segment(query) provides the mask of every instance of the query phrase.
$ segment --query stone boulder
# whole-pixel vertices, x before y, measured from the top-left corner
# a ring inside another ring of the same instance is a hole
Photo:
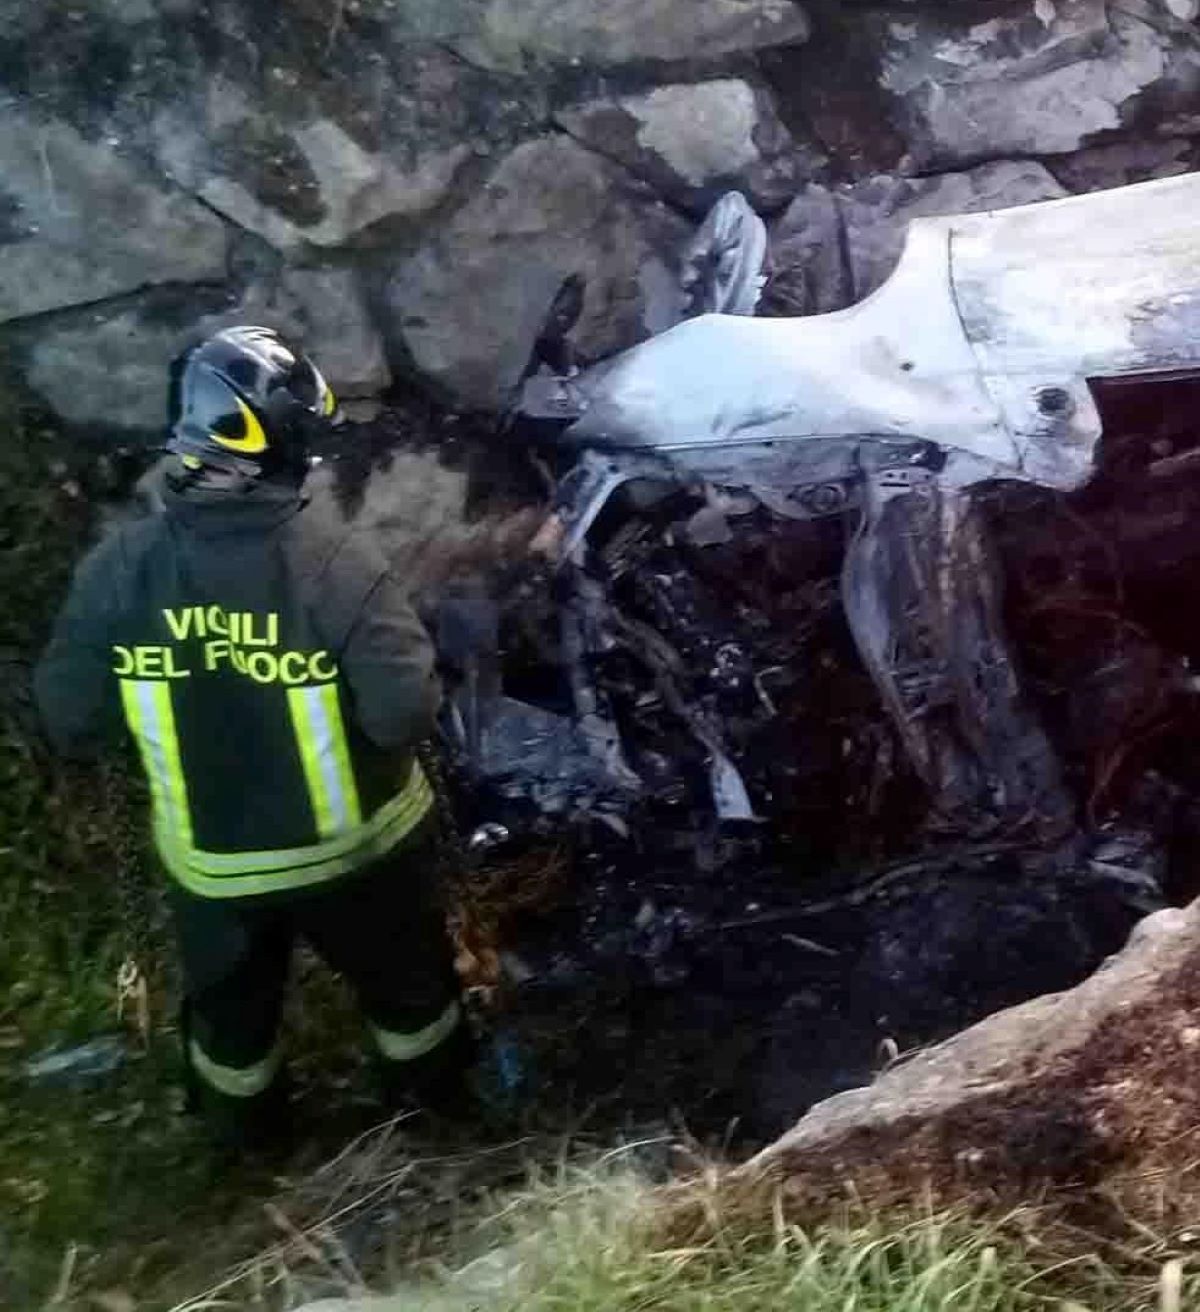
[[[348,398],[378,395],[392,380],[381,336],[367,313],[356,273],[347,267],[287,268],[280,275],[252,282],[238,294],[219,288],[186,293],[174,288],[61,316],[16,339],[28,383],[61,417],[78,426],[103,430],[151,433],[161,431],[167,417],[167,380],[170,361],[194,338],[237,323],[257,323],[278,329],[315,356],[337,395]]]
[[[86,139],[67,123],[52,119],[44,120],[11,105],[0,111],[0,322],[118,296],[155,284],[221,282],[227,274],[227,227],[205,207],[119,154],[110,141]]]
[[[459,168],[473,153],[465,142],[415,153],[405,165],[386,154],[364,148],[335,120],[326,117],[292,125],[264,122],[250,103],[228,87],[218,84],[212,88],[213,118],[200,122],[174,108],[162,111],[155,127],[161,162],[166,173],[236,225],[257,234],[285,253],[302,252],[306,243],[324,248],[342,246],[383,220],[414,220],[432,211],[446,196]]]
[[[912,19],[891,20],[882,43],[881,85],[899,101],[901,120],[913,162],[920,170],[949,169],[990,159],[1060,154],[1074,151],[1132,122],[1144,92],[1168,74],[1174,40],[1157,25],[1102,0],[1043,0],[1037,6],[969,26],[957,19],[953,7],[926,10]]]
[[[387,298],[394,329],[418,369],[449,392],[459,404],[488,409],[501,409],[511,397],[556,294],[568,277],[579,276],[586,284],[582,313],[572,338],[585,355],[598,356],[624,348],[671,321],[679,310],[670,264],[692,229],[622,171],[566,136],[547,136],[518,147],[500,163],[481,190],[416,254],[400,263],[389,283]]]
[[[469,6],[459,3],[459,21],[468,29],[454,40],[457,48],[474,61],[501,68],[519,68],[531,61],[608,66],[641,61],[704,61],[767,47],[800,43],[807,39],[812,29],[807,14],[795,0],[484,0],[481,11],[469,16],[463,13]]]
[[[365,0],[331,6],[303,2],[282,8],[259,0],[224,0],[155,6],[50,0],[44,5],[25,4],[0,39],[0,91],[20,104],[35,105],[46,118],[71,123],[88,138],[114,139],[230,220],[289,252],[343,245],[384,224],[383,238],[433,211],[475,155],[498,151],[537,131],[546,118],[543,82],[535,75],[518,81],[465,63],[442,43],[419,33],[420,0]]]
[[[191,87],[184,87],[157,108],[151,124],[149,146],[164,171],[229,219],[291,255],[315,247],[392,243],[447,201],[454,187],[471,183],[471,165],[537,131],[545,115],[537,78],[516,82],[467,65],[444,48],[423,43],[368,48],[348,39],[344,84],[305,68],[280,64],[266,87],[226,61]]]
[[[1067,195],[1065,188],[1038,162],[1007,162],[984,165],[968,171],[927,178],[909,178],[879,175],[836,188],[815,184],[806,188],[774,226],[771,235],[772,279],[767,300],[768,308],[776,313],[822,313],[844,308],[876,290],[890,276],[902,252],[909,222],[918,217],[977,212],[1033,203]]]
[[[778,1141],[734,1174],[733,1184],[779,1183],[787,1200],[800,1207],[845,1198],[848,1190],[876,1202],[928,1194],[938,1203],[978,1192],[1002,1196],[1050,1185],[1079,1185],[1127,1167],[1166,1163],[1200,1120],[1200,903],[1156,913],[1139,924],[1126,948],[1075,989],[1002,1011],[944,1043],[903,1060],[867,1087],[845,1092],[817,1105]]]
[[[625,167],[669,199],[702,213],[723,193],[731,189],[743,192],[757,208],[772,209],[791,199],[801,183],[810,179],[825,161],[815,150],[799,148],[779,119],[766,93],[741,79],[723,78],[696,84],[666,85],[642,94],[612,97],[560,111],[556,121],[581,143]]]
[[[1200,161],[1200,145],[1187,139],[1168,137],[1159,140],[1120,141],[1093,147],[1051,161],[1052,170],[1056,178],[1072,193],[1109,189],[1195,171]]]

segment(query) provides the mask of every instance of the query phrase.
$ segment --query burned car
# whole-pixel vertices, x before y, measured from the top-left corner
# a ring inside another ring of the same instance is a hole
[[[731,719],[771,719],[788,653],[742,631],[735,598],[697,649],[688,587],[659,569],[633,611],[619,602],[620,582],[646,554],[647,524],[675,516],[670,536],[711,557],[763,519],[782,529],[837,521],[845,530],[838,591],[854,644],[943,829],[976,834],[1023,826],[1044,837],[1065,834],[1075,815],[1052,746],[1022,691],[1005,638],[996,568],[974,492],[1003,480],[1069,492],[1089,479],[1102,433],[1103,388],[1114,380],[1151,386],[1200,363],[1199,250],[1189,216],[1200,194],[1197,178],[1182,178],[1000,212],[915,221],[892,279],[866,300],[843,312],[798,319],[752,318],[766,246],[761,222],[737,194],[719,201],[682,261],[691,318],[611,360],[564,375],[541,369],[525,382],[520,409],[572,457],[557,490],[561,519],[561,660],[570,685],[569,726],[541,721],[546,735],[591,761],[591,787],[631,794],[653,789],[672,767],[642,750],[594,673],[620,648],[641,666],[653,695],[702,759],[715,818],[752,821],[764,804],[744,778]],[[484,773],[512,758],[508,723],[534,735],[533,710],[476,706],[472,739]],[[632,697],[644,713],[649,693]],[[488,751],[497,734],[506,750]]]
[[[1185,641],[1168,652],[1136,615],[1137,598],[1050,606],[1061,572],[1085,578],[1092,552],[1121,554],[1125,534],[1162,544],[1128,563],[1142,582],[1170,574],[1183,594],[1200,575],[1186,520],[1200,500],[1191,477],[1200,372],[1200,244],[1193,227],[1200,177],[1190,176],[1012,210],[915,221],[892,279],[852,309],[808,318],[755,318],[766,246],[762,223],[736,194],[721,200],[683,255],[679,323],[615,358],[581,367],[569,346],[567,285],[500,441],[533,446],[554,477],[557,538],[540,582],[449,605],[438,624],[456,680],[446,733],[484,843],[509,832],[580,833],[571,933],[549,934],[520,976],[577,975],[582,954],[708,1002],[696,1059],[716,1026],[770,1015],[766,1087],[790,1115],[810,1097],[869,1077],[878,1043],[921,1043],[1020,998],[1074,982],[1118,946],[1136,918],[1160,904],[1175,822],[1193,805],[1186,769],[1169,780],[1136,753],[1193,694]],[[1081,764],[1095,722],[1117,727],[1098,775],[1137,760],[1120,807],[1102,808]],[[1058,624],[1059,684],[1040,671],[1037,624]],[[1112,707],[1144,674],[1148,693],[1118,713]],[[1086,628],[1099,617],[1120,638],[1109,645]],[[1063,677],[1063,656],[1095,658]]]

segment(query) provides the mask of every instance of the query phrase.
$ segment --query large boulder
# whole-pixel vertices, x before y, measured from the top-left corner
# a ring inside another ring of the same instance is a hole
[[[773,275],[768,303],[779,313],[822,313],[844,308],[876,290],[894,270],[902,251],[909,222],[918,217],[977,212],[1033,203],[1067,195],[1065,188],[1040,163],[1007,161],[929,178],[913,178],[879,175],[835,188],[815,184],[806,188],[774,226],[771,237]]]
[[[226,275],[228,239],[226,225],[202,205],[119,154],[110,141],[87,139],[62,120],[43,120],[10,104],[0,111],[0,322],[112,297],[159,283],[220,282]]]
[[[545,123],[544,88],[538,76],[516,81],[466,63],[439,41],[420,35],[416,0],[358,0],[352,4],[269,5],[257,0],[224,0],[156,6],[52,0],[40,6],[26,4],[0,37],[0,90],[22,103],[37,105],[47,117],[71,122],[86,136],[115,139],[232,221],[292,253],[307,245],[338,247],[384,223],[384,238],[435,209],[474,154],[504,149]]]
[[[501,409],[510,398],[556,295],[568,276],[582,277],[587,287],[574,339],[584,353],[598,357],[632,344],[675,314],[671,259],[692,229],[626,174],[566,136],[548,136],[518,147],[498,166],[482,189],[416,254],[400,263],[387,291],[394,327],[418,368],[466,406]]]
[[[816,1106],[790,1131],[735,1176],[742,1183],[769,1179],[799,1206],[846,1197],[848,1191],[877,1202],[919,1194],[940,1201],[983,1190],[999,1193],[1089,1182],[1112,1170],[1163,1162],[1200,1118],[1200,903],[1183,910],[1161,911],[1141,922],[1126,949],[1080,986],[1002,1012],[885,1072],[870,1086],[842,1093]]]
[[[1127,124],[1136,113],[1141,95],[1168,73],[1173,40],[1154,24],[1099,0],[1052,0],[1029,9],[969,26],[957,19],[953,8],[924,11],[918,18],[891,21],[883,46],[881,84],[901,102],[901,116],[914,163],[923,171],[952,168],[989,159],[1068,153]]]
[[[724,78],[693,84],[666,85],[644,93],[596,100],[560,111],[556,121],[586,146],[623,165],[667,197],[696,210],[705,210],[718,196],[731,189],[742,191],[758,208],[771,208],[787,201],[825,160],[816,152],[799,148],[776,114],[767,94],[742,79]]]
[[[445,198],[459,168],[473,153],[465,142],[413,152],[411,160],[401,164],[389,154],[363,148],[335,119],[323,117],[293,124],[273,124],[262,119],[253,106],[232,87],[217,82],[205,97],[214,111],[208,120],[198,120],[181,106],[162,110],[155,125],[160,159],[166,173],[236,225],[259,235],[284,252],[301,252],[307,243],[320,247],[340,247],[383,220],[413,220],[427,214]]]
[[[796,0],[484,0],[481,13],[468,19],[465,32],[455,40],[457,47],[474,60],[500,67],[520,67],[529,60],[604,65],[644,61],[701,61],[767,47],[804,42],[811,31],[809,19]]]
[[[354,66],[341,69],[346,86],[317,71],[281,64],[266,87],[227,60],[158,106],[152,121],[149,146],[165,172],[228,218],[288,253],[368,242],[391,244],[446,201],[455,185],[471,181],[470,165],[536,131],[544,118],[540,84],[533,78],[518,83],[470,66],[440,46],[422,42],[367,48],[361,40],[348,43]]]
[[[173,288],[60,316],[17,338],[28,384],[64,419],[81,427],[110,431],[160,432],[167,418],[167,381],[170,362],[189,341],[228,325],[251,322],[278,329],[316,357],[337,395],[350,398],[376,395],[390,383],[391,376],[380,335],[367,313],[356,273],[347,267],[288,268],[277,275],[252,282],[238,294],[224,289],[206,289],[188,294]]]

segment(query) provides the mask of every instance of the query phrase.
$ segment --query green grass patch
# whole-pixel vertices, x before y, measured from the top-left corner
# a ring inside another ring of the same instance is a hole
[[[0,394],[0,598],[0,920],[4,941],[0,964],[0,1305],[39,1308],[55,1288],[67,1262],[76,1276],[98,1269],[99,1258],[119,1233],[146,1240],[150,1216],[163,1210],[134,1181],[180,1178],[178,1155],[168,1141],[180,1135],[165,1105],[173,1095],[163,1073],[169,1044],[131,1042],[123,1069],[87,1087],[41,1085],[27,1078],[26,1063],[40,1053],[124,1029],[115,1012],[117,972],[131,941],[117,892],[118,882],[148,880],[142,837],[142,789],[132,770],[118,760],[102,767],[68,766],[52,758],[41,739],[31,698],[31,671],[76,562],[92,536],[93,514],[87,488],[96,460],[69,445],[39,416]]]
[[[846,1312],[950,1312],[1015,1312],[1044,1307],[1049,1285],[1001,1225],[972,1222],[961,1216],[871,1217],[809,1230],[785,1222],[780,1215],[729,1221],[714,1220],[703,1235],[680,1244],[661,1237],[658,1213],[663,1200],[629,1171],[600,1169],[508,1201],[494,1222],[485,1224],[482,1235],[494,1231],[495,1251],[461,1270],[449,1283],[468,1282],[490,1270],[506,1272],[488,1306],[506,1312],[620,1312],[651,1308],[669,1312],[732,1309],[742,1312]]]
[[[281,1308],[314,1299],[391,1289],[374,1307],[380,1312],[753,1312],[1146,1312],[1200,1307],[1200,1268],[1187,1233],[1161,1237],[1143,1225],[1094,1235],[1064,1223],[1062,1209],[1029,1206],[1001,1216],[899,1209],[881,1213],[859,1204],[809,1226],[789,1222],[781,1202],[721,1215],[717,1171],[664,1188],[649,1181],[639,1167],[640,1150],[611,1153],[600,1160],[548,1168],[545,1143],[525,1149],[543,1163],[523,1186],[511,1182],[512,1161],[496,1157],[492,1168],[510,1177],[482,1199],[465,1189],[486,1155],[420,1160],[419,1144],[401,1139],[408,1159],[391,1158],[376,1139],[317,1178],[326,1206],[302,1220],[302,1189],[278,1204],[292,1216],[286,1237],[196,1298],[194,1308],[235,1310],[254,1303]],[[405,1254],[391,1282],[347,1276],[348,1237],[363,1223],[353,1206],[353,1181],[374,1191],[391,1178],[403,1181],[389,1197],[398,1246]],[[680,1237],[671,1221],[685,1191],[688,1215],[703,1214],[707,1220]],[[446,1192],[457,1185],[462,1206],[448,1218]]]

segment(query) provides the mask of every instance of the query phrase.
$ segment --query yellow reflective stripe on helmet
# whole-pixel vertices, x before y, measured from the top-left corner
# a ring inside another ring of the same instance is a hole
[[[183,773],[170,682],[165,680],[137,680],[121,679],[120,683],[122,702],[127,722],[134,735],[151,789],[156,825],[158,832],[168,834],[173,843],[186,847],[192,845],[192,824],[185,777]]]
[[[160,855],[172,876],[196,895],[207,897],[236,897],[306,887],[356,869],[394,849],[429,813],[433,804],[433,791],[418,764],[414,762],[406,787],[356,830],[336,839],[299,848],[235,853],[210,853],[173,844],[160,829],[157,836]]]
[[[319,837],[325,839],[348,833],[362,823],[361,806],[350,760],[349,747],[336,683],[288,689],[288,703]]]
[[[193,1037],[188,1044],[188,1062],[197,1075],[218,1092],[234,1098],[251,1098],[266,1091],[272,1084],[281,1064],[283,1044],[279,1040],[265,1059],[246,1067],[233,1067],[217,1063],[205,1053]]]
[[[429,1025],[415,1032],[401,1032],[389,1030],[374,1024],[370,1027],[376,1044],[381,1054],[390,1061],[412,1061],[431,1052],[453,1034],[461,1020],[461,1010],[458,1001],[452,1001],[441,1015]]]
[[[243,423],[243,436],[234,438],[212,430],[211,436],[213,440],[222,446],[237,453],[255,455],[265,452],[268,444],[266,434],[256,414],[240,397],[235,395],[234,399],[238,407]]]

